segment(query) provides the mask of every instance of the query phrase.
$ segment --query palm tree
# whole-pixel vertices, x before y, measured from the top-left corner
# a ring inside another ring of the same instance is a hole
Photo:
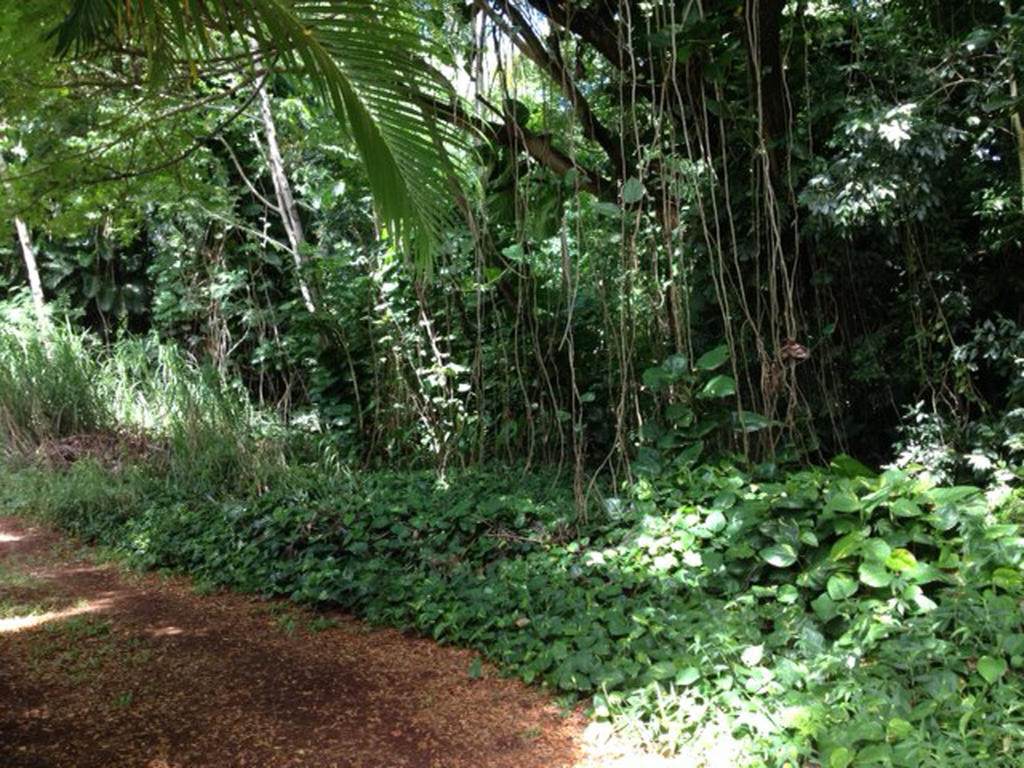
[[[453,179],[459,175],[456,147],[462,146],[462,137],[452,125],[437,121],[421,105],[454,99],[446,79],[428,63],[437,51],[425,32],[414,0],[69,0],[69,12],[54,32],[58,54],[78,56],[111,44],[143,51],[149,60],[152,81],[158,85],[174,67],[185,64],[194,70],[210,58],[223,55],[223,45],[236,46],[238,55],[268,62],[310,78],[348,130],[365,164],[378,213],[390,234],[423,264],[448,223]]]

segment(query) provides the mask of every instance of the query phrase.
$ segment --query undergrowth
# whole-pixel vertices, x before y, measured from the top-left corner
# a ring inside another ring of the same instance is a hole
[[[0,336],[0,455],[15,463],[36,459],[76,460],[86,455],[111,460],[90,447],[95,445],[144,454],[149,469],[187,489],[218,494],[258,487],[284,468],[282,450],[274,440],[263,439],[263,426],[242,391],[220,372],[189,359],[179,349],[154,337],[128,337],[103,345],[89,335],[60,324],[46,337],[37,331],[31,316],[6,303],[2,309],[7,322]]]
[[[299,469],[266,491],[218,498],[183,494],[164,479],[138,470],[116,473],[81,462],[59,475],[33,468],[4,476],[3,507],[45,515],[84,538],[104,543],[138,566],[187,570],[202,583],[344,607],[371,621],[407,628],[444,642],[476,647],[509,672],[574,695],[593,696],[595,714],[655,751],[690,754],[710,765],[891,765],[896,766],[1017,765],[1024,738],[1024,634],[1020,497],[1007,488],[986,494],[973,487],[939,487],[895,470],[877,476],[850,470],[850,464],[771,477],[746,474],[732,466],[700,467],[643,482],[579,532],[573,527],[571,495],[544,479],[484,470],[455,474],[444,484],[429,472],[335,474]]]
[[[688,756],[692,765],[825,766],[1017,766],[1024,743],[1024,546],[1019,468],[988,488],[936,486],[928,475],[892,470],[877,474],[843,456],[827,467],[790,471],[687,462],[640,477],[620,498],[606,499],[580,523],[568,484],[557,477],[498,468],[455,471],[442,480],[430,471],[356,472],[317,463],[289,465],[259,438],[250,416],[228,387],[151,343],[91,355],[86,339],[63,338],[69,352],[37,347],[3,338],[0,399],[6,452],[82,429],[138,429],[162,446],[134,464],[104,465],[85,456],[55,469],[24,461],[0,464],[0,509],[46,517],[82,538],[102,543],[136,566],[185,570],[202,584],[343,607],[373,622],[397,626],[449,643],[477,648],[508,672],[593,703],[594,715],[651,750]],[[67,377],[46,378],[53,366],[68,366]]]

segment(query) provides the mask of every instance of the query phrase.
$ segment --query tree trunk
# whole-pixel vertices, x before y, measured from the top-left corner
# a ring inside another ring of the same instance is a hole
[[[266,156],[274,188],[278,211],[285,230],[296,271],[300,292],[307,310],[315,313],[316,307],[313,292],[304,275],[306,260],[302,250],[306,240],[290,183],[286,173],[277,138],[276,124],[273,117],[269,97],[264,80],[257,85],[259,108],[267,147]]]
[[[1011,128],[1015,139],[1019,169],[1021,208],[1024,212],[1024,119],[1021,108],[1017,103],[1020,93],[1019,84],[1011,53],[1010,73],[1008,85],[1010,98],[1014,105],[1010,116]],[[1003,5],[1004,11],[1009,16],[1014,12],[1010,0],[1004,0]],[[1013,51],[1016,41],[1011,31],[1010,38],[1010,50]]]
[[[37,262],[29,231],[25,222],[20,217],[15,217],[14,222],[26,269],[33,303],[39,327],[44,339],[47,339],[50,325],[45,306],[45,300]]]

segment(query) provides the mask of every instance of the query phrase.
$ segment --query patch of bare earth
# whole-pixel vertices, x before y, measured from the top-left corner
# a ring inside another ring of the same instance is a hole
[[[479,678],[469,674],[475,655],[389,630],[372,629],[346,616],[313,614],[290,605],[233,594],[198,596],[186,579],[127,573],[52,531],[17,517],[0,517],[0,762],[5,768],[254,766],[462,768],[549,768],[611,764],[588,752],[581,735],[586,724],[578,712],[566,717],[537,690],[495,675],[485,664]]]

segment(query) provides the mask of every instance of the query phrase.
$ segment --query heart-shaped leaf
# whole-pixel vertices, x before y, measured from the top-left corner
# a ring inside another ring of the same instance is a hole
[[[994,683],[1002,677],[1007,672],[1007,663],[1003,658],[999,658],[988,656],[982,656],[977,663],[977,670],[983,679],[990,684]]]
[[[827,591],[829,595],[833,600],[838,601],[848,598],[856,592],[859,586],[857,581],[850,577],[844,574],[835,574],[829,578],[827,585]]]
[[[793,546],[789,544],[780,544],[762,549],[759,553],[760,557],[766,562],[771,565],[778,568],[784,568],[793,564],[797,558],[797,554]]]
[[[865,562],[860,565],[858,572],[860,581],[868,586],[878,588],[889,586],[893,579],[893,575],[887,571],[883,564],[875,562]]]

